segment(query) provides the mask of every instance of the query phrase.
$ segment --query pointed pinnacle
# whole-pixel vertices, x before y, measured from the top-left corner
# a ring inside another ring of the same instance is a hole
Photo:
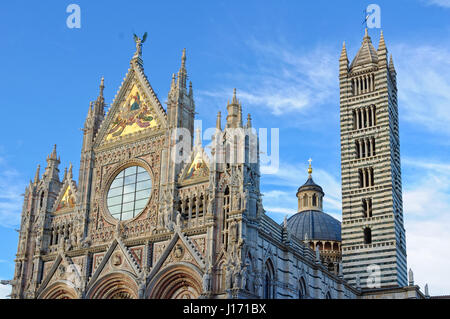
[[[380,38],[379,42],[378,51],[386,49],[386,47],[384,37],[382,29],[380,33]]]
[[[72,163],[70,163],[68,173],[68,178],[71,179],[73,178],[73,174],[72,171],[73,167]]]
[[[345,43],[345,42],[344,40],[341,52],[340,60],[345,59],[347,59],[347,53]]]
[[[233,104],[237,103],[236,92],[236,88],[234,88],[233,93],[232,104]]]
[[[103,96],[103,92],[105,87],[104,84],[104,78],[102,75],[100,86],[100,96]]]
[[[37,184],[39,182],[40,172],[40,166],[38,163],[37,169],[35,174],[34,183],[35,184]],[[31,184],[31,181],[30,182]]]
[[[57,157],[56,149],[56,145],[55,143],[52,151],[52,152],[50,156],[51,159],[55,159],[56,161]]]
[[[186,57],[186,50],[184,47],[182,55],[182,66],[185,67]]]
[[[221,112],[219,111],[217,115],[216,126],[217,129],[221,130]]]

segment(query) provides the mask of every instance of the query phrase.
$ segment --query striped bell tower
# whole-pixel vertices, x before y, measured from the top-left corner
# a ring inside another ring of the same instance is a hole
[[[391,56],[388,63],[387,51],[382,31],[377,51],[374,47],[366,29],[360,49],[350,65],[344,43],[339,61],[341,144],[342,208],[342,254],[343,274],[345,279],[363,288],[371,288],[407,285],[405,230],[403,224],[402,193],[399,140],[396,73]]]

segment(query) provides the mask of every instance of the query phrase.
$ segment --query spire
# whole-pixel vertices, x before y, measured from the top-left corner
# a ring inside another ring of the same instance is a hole
[[[237,104],[238,102],[238,101],[236,97],[236,87],[235,89],[234,87],[233,92],[232,104]]]
[[[102,75],[100,86],[100,90],[99,97],[103,97],[103,92],[105,87],[104,84],[104,78]]]
[[[178,88],[181,89],[183,88],[186,89],[186,81],[187,77],[186,64],[186,50],[184,47],[182,54],[182,58],[181,65],[180,69],[178,73]]]
[[[221,112],[219,111],[217,115],[216,124],[216,128],[219,130],[221,130]]]
[[[55,143],[52,151],[50,155],[48,156],[47,157],[47,161],[50,160],[52,160],[57,161],[58,159],[57,158],[56,145]]]
[[[390,72],[394,75],[396,75],[396,71],[394,65],[392,54],[390,55],[389,64],[389,68]]]
[[[371,64],[377,64],[378,62],[378,57],[377,52],[374,47],[371,40],[370,35],[369,37],[367,29],[366,27],[365,32],[361,46],[352,62],[350,66],[350,70],[351,69],[358,66],[364,67],[367,66],[371,66]]]
[[[171,90],[174,89],[175,89],[176,85],[176,76],[174,72],[172,75]]]
[[[63,181],[66,180],[67,176],[67,168],[66,166],[64,170]]]
[[[182,57],[182,68],[185,68],[186,56],[186,48],[183,48]]]
[[[386,47],[384,37],[382,29],[380,33],[380,38],[378,47],[378,51],[385,50],[386,50]]]
[[[105,86],[104,83],[104,77],[102,77],[101,80],[99,88],[100,88],[99,95],[97,98],[96,102],[95,100],[93,111],[94,115],[102,117],[104,116],[104,98],[103,94]]]
[[[59,181],[59,173],[58,166],[60,163],[60,159],[57,155],[56,148],[56,144],[55,144],[51,153],[47,158],[46,160],[47,162],[47,166],[44,173],[45,177],[49,179],[50,180],[55,180]]]
[[[40,172],[40,166],[38,163],[37,169],[35,174],[34,183],[36,186],[39,182]]]
[[[371,39],[369,35],[368,34],[368,28],[365,28],[365,33],[363,39],[363,43],[366,41],[370,41]]]
[[[252,122],[251,115],[252,114],[248,113],[247,118],[247,128],[251,128],[252,126]]]
[[[70,163],[67,177],[70,181],[71,180],[73,179],[73,174],[72,170],[73,172],[73,167],[72,163]]]
[[[345,40],[343,43],[343,44],[340,57],[340,61],[348,61],[347,53],[345,44]]]
[[[378,57],[378,61],[380,66],[384,66],[387,65],[387,50],[384,38],[383,32],[381,30],[380,35],[379,45],[377,51]]]
[[[234,128],[241,127],[242,127],[242,107],[239,101],[236,96],[236,88],[234,88],[233,91],[233,95],[231,103],[228,102],[227,109],[228,114],[227,117],[227,128],[230,127]]]

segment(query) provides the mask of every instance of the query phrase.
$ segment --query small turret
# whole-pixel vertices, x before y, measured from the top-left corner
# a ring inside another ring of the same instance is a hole
[[[236,94],[236,88],[234,88],[233,93],[233,95],[231,103],[228,103],[227,108],[228,115],[227,116],[227,123],[226,127],[229,128],[235,128],[242,127],[242,107],[239,100],[237,99]]]
[[[57,155],[56,148],[56,144],[55,144],[51,153],[46,159],[47,163],[47,168],[46,166],[45,170],[43,178],[45,178],[49,181],[53,180],[59,182],[59,171],[58,167],[60,163],[60,159]]]

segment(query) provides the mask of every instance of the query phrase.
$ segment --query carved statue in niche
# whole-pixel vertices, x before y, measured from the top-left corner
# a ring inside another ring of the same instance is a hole
[[[234,220],[230,223],[229,230],[229,238],[231,243],[233,243],[237,241],[238,231],[238,226],[235,220]]]
[[[211,267],[207,267],[207,268],[203,276],[202,281],[203,291],[206,292],[210,292],[211,290],[211,276],[212,271]]]
[[[225,288],[228,289],[232,289],[233,272],[231,266],[229,265],[226,266],[225,279]]]
[[[181,228],[182,224],[182,220],[181,213],[178,211],[176,211],[176,225]]]
[[[212,215],[213,213],[213,205],[214,197],[210,197],[208,201],[207,209],[207,213],[208,215]]]
[[[242,210],[246,210],[247,206],[247,198],[248,192],[246,189],[242,194],[241,204],[241,208]]]
[[[234,193],[233,197],[232,208],[233,211],[239,210],[239,197],[237,193]]]
[[[234,279],[234,283],[233,287],[234,289],[238,289],[241,288],[241,274],[239,268],[240,267],[235,267],[235,271],[233,273]]]
[[[240,274],[241,278],[241,288],[243,289],[247,289],[247,265],[244,265],[241,270]]]

